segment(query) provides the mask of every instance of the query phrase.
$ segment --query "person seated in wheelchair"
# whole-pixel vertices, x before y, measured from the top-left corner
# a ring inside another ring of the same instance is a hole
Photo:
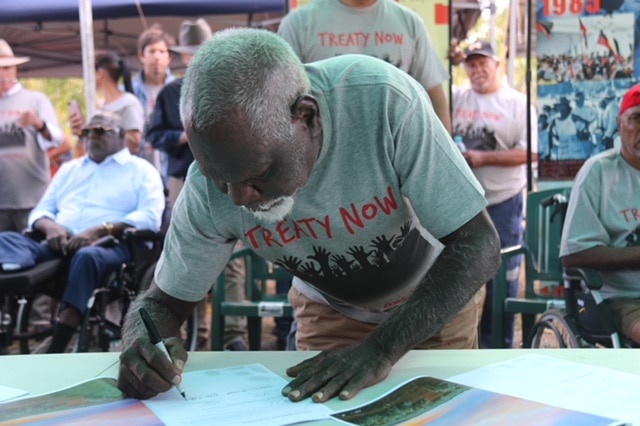
[[[115,240],[112,244],[101,246],[100,241],[111,236],[117,238],[129,227],[159,231],[165,202],[162,181],[158,171],[147,161],[131,155],[127,147],[121,118],[117,114],[100,110],[90,120],[82,135],[87,155],[64,164],[55,176],[40,200],[29,216],[29,228],[46,236],[42,244],[18,232],[0,232],[0,264],[4,270],[25,269],[55,257],[63,257],[69,260],[69,275],[51,344],[48,353],[64,352],[84,314],[88,300],[106,275],[119,269],[131,256],[129,245]]]
[[[640,189],[640,85],[634,85],[623,98],[617,120],[622,146],[607,150],[587,160],[576,176],[568,206],[562,237],[560,254],[564,268],[593,268],[601,275],[603,284],[601,292],[620,332],[640,345],[640,244],[638,236],[640,221],[639,211]]]

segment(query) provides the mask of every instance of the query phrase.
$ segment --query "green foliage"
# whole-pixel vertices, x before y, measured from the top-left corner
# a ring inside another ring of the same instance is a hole
[[[71,100],[75,100],[79,101],[83,111],[86,111],[84,91],[84,81],[80,78],[48,78],[44,79],[20,79],[20,81],[26,88],[42,92],[48,96],[52,103],[56,111],[59,122],[65,133],[71,134],[68,121],[68,104]]]

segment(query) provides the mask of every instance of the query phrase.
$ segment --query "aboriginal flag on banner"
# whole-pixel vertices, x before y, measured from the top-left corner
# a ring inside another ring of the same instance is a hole
[[[617,48],[615,44],[610,41],[603,32],[601,29],[600,32],[597,43],[609,49],[610,54],[614,55],[617,59],[620,56]]]
[[[582,33],[585,45],[585,46],[588,50],[588,38],[587,40],[588,31],[587,27],[584,24],[580,18],[579,21],[579,25],[581,34]]]
[[[543,33],[548,38],[546,39],[551,39],[551,31],[553,24],[554,23],[546,21],[544,22],[538,22],[536,26],[537,30],[538,31]]]

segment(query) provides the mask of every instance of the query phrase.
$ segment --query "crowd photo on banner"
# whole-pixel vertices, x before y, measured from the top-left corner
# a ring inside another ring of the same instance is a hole
[[[634,64],[638,55],[636,39],[638,35],[637,26],[640,9],[635,1],[628,0],[615,2],[593,1],[579,2],[539,0],[537,15],[537,62],[539,162],[539,175],[540,179],[557,180],[572,179],[585,160],[605,150],[621,146],[616,120],[622,95],[637,81],[638,71]]]

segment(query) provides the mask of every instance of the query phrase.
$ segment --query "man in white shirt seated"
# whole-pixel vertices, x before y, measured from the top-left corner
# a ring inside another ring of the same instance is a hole
[[[55,176],[37,205],[29,214],[29,227],[46,235],[45,242],[39,243],[16,232],[0,233],[0,265],[4,271],[33,267],[37,263],[57,257],[65,257],[70,261],[68,282],[63,297],[60,314],[48,353],[64,352],[84,314],[87,303],[93,292],[107,274],[118,270],[122,264],[130,259],[131,253],[127,243],[119,243],[111,247],[93,245],[97,240],[110,234],[118,238],[127,227],[159,231],[165,200],[161,178],[157,170],[147,161],[131,155],[127,147],[121,119],[115,113],[101,111],[94,115],[82,132],[87,155],[64,164]]]

